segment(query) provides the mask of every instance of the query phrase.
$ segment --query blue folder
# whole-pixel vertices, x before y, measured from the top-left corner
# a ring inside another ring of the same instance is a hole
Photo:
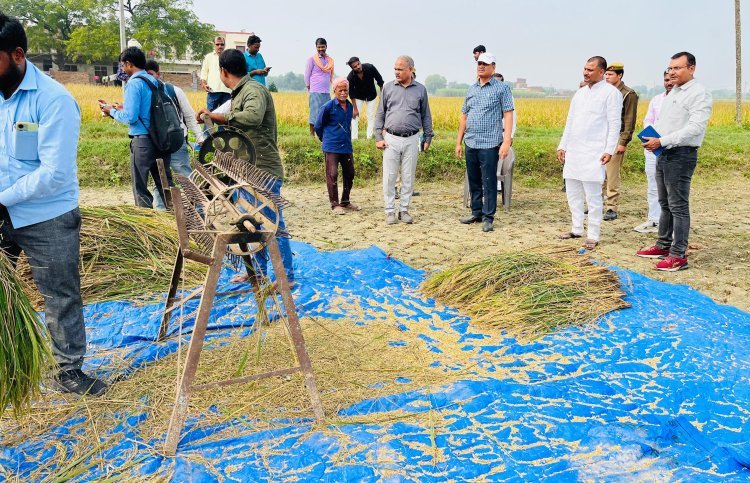
[[[649,125],[642,130],[637,136],[642,142],[646,143],[645,137],[654,138],[661,138],[660,134],[652,127],[654,126]],[[663,152],[665,148],[662,146],[653,151],[654,156],[659,156]]]

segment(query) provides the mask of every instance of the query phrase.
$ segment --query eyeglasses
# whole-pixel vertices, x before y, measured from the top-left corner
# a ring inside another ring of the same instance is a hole
[[[215,43],[216,46],[223,46],[226,44],[222,43]]]
[[[665,70],[667,70],[667,72],[677,71],[683,69],[685,69],[689,67],[688,65],[684,65],[686,66],[681,66],[669,67]]]
[[[486,66],[491,65],[483,62],[477,62],[477,65],[480,66]]]

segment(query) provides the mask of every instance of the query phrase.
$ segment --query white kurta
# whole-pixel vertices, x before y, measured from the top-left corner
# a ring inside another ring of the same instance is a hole
[[[646,115],[644,119],[644,127],[651,125],[652,127],[660,117],[661,109],[667,93],[665,92],[655,96],[650,100]],[[655,163],[656,156],[651,152],[644,149],[644,153],[647,160],[653,160]]]
[[[564,132],[558,149],[566,151],[563,177],[582,181],[603,182],[605,178],[605,169],[601,162],[601,156],[606,153],[614,154],[620,133],[623,98],[618,89],[603,80],[590,87],[586,85],[577,91],[571,102]]]

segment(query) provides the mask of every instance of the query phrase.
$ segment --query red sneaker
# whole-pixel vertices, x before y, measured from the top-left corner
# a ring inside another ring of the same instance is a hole
[[[652,246],[652,247],[639,250],[636,253],[637,256],[645,258],[663,258],[669,255],[669,249],[663,249],[656,246]]]
[[[683,258],[675,257],[670,255],[665,258],[659,262],[655,265],[656,270],[673,272],[689,268],[688,267],[687,258]]]

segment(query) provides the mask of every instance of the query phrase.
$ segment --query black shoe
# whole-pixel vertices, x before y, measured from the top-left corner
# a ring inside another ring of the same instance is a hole
[[[618,218],[618,213],[610,209],[606,211],[606,212],[603,216],[604,221],[609,221],[614,220]]]
[[[79,369],[75,369],[60,372],[53,378],[51,387],[59,392],[68,393],[72,393],[81,395],[101,396],[107,390],[108,386],[102,381],[96,378],[91,377],[87,375]]]
[[[482,231],[485,232],[489,232],[494,230],[493,226],[493,222],[488,220],[485,220],[482,225]]]
[[[472,215],[467,217],[461,218],[458,220],[463,224],[467,224],[478,223],[482,221],[481,217],[480,217]]]
[[[420,196],[420,192],[416,191],[413,191],[412,194],[413,197],[418,196]]]

